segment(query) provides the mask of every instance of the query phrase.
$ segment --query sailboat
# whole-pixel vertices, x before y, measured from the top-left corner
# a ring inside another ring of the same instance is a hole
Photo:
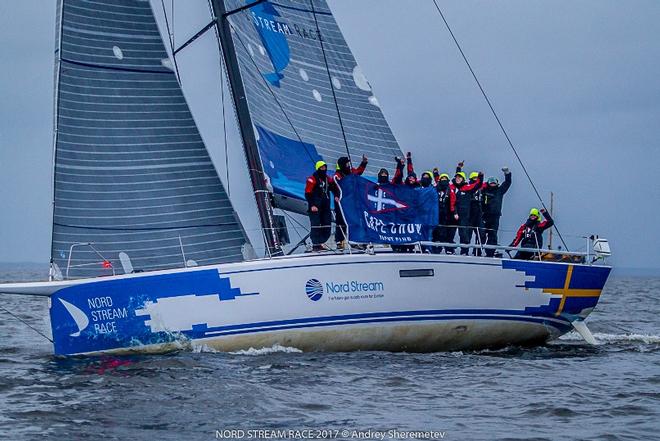
[[[391,351],[441,351],[542,344],[573,329],[590,338],[584,320],[596,305],[611,268],[601,263],[610,251],[605,240],[587,254],[564,253],[573,258],[554,262],[424,253],[400,253],[370,244],[358,251],[285,254],[283,229],[274,209],[304,214],[304,180],[315,161],[366,153],[370,161],[364,176],[373,176],[402,152],[389,127],[371,87],[352,54],[325,0],[211,0],[213,18],[205,30],[215,29],[223,55],[224,69],[230,88],[265,245],[265,257],[258,258],[210,158],[185,98],[148,0],[58,0],[57,17],[51,276],[49,281],[0,285],[0,293],[47,296],[55,355],[168,351],[187,341],[223,351],[283,345],[310,351],[386,350]]]

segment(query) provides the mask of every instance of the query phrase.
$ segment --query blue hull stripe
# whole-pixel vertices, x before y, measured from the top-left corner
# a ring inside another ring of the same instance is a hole
[[[443,311],[418,311],[363,314],[297,319],[226,326],[206,329],[203,333],[192,331],[183,332],[193,338],[200,338],[291,329],[309,328],[313,327],[375,323],[415,321],[462,320],[494,320],[531,322],[551,326],[563,333],[572,328],[569,321],[553,318],[526,315],[518,311],[496,310],[483,311],[465,310],[445,310]]]

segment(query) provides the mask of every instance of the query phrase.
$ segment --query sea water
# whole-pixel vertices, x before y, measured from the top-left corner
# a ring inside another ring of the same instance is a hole
[[[0,310],[0,440],[56,439],[133,440],[294,439],[373,439],[528,440],[639,440],[660,439],[660,342],[659,309],[660,278],[611,278],[596,309],[587,321],[600,346],[588,346],[574,332],[547,346],[531,349],[511,347],[495,351],[418,354],[375,352],[335,353],[307,353],[281,346],[218,354],[202,346],[188,347],[168,355],[55,359],[49,342],[22,323]],[[48,334],[47,299],[0,295],[0,304],[40,331]],[[0,281],[42,279],[47,269],[26,265],[0,266]]]

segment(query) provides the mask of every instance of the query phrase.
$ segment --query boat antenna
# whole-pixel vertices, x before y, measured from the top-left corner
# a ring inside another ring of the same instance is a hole
[[[457,39],[436,0],[432,0],[439,14],[469,70],[491,111],[514,154],[522,168],[534,191],[542,206],[546,211],[548,210],[543,199],[540,194],[535,185],[522,160],[508,134],[483,87]],[[554,226],[561,241],[567,251],[569,250],[556,224]]]

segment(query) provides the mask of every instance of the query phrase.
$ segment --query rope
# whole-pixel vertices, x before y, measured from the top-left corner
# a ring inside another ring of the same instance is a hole
[[[161,4],[167,31],[168,33],[168,39],[170,43],[170,47],[172,55],[172,58],[177,78],[180,85],[181,81],[180,77],[177,63],[175,55],[174,39],[174,35],[172,31],[171,32],[165,5],[164,0],[161,0]],[[173,0],[171,6],[172,14],[172,30],[174,25],[173,8]]]
[[[29,328],[36,332],[38,334],[43,337],[51,343],[53,343],[53,340],[49,337],[31,325],[26,321],[5,308],[4,306],[0,306],[0,310],[4,311],[5,312],[12,317],[24,324]]]
[[[230,187],[230,183],[229,160],[228,156],[229,152],[227,132],[226,113],[226,105],[224,88],[225,84],[225,77],[226,73],[224,69],[223,56],[222,49],[223,51],[222,44],[217,44],[219,60],[218,62],[221,75],[221,105],[222,111],[223,133],[224,142],[225,170],[227,193],[228,197],[231,197]],[[213,6],[212,5],[210,0],[207,3],[211,17],[214,17]],[[217,26],[213,26],[217,41],[219,42],[220,40],[219,32]],[[211,23],[215,25],[217,20],[214,18]]]
[[[349,159],[351,159],[351,157],[343,122],[338,103],[334,86],[332,80],[325,50],[316,14],[313,3],[313,0],[310,0],[310,4],[315,23],[321,49],[326,70],[328,77],[333,98],[338,117],[338,119],[346,149]]]
[[[482,85],[453,32],[436,0],[432,0],[445,25],[468,68],[498,124],[508,143],[524,172],[531,185],[543,208],[548,211],[546,206],[543,200],[524,164],[502,123]],[[564,247],[568,250],[568,248],[556,224],[554,227]]]

